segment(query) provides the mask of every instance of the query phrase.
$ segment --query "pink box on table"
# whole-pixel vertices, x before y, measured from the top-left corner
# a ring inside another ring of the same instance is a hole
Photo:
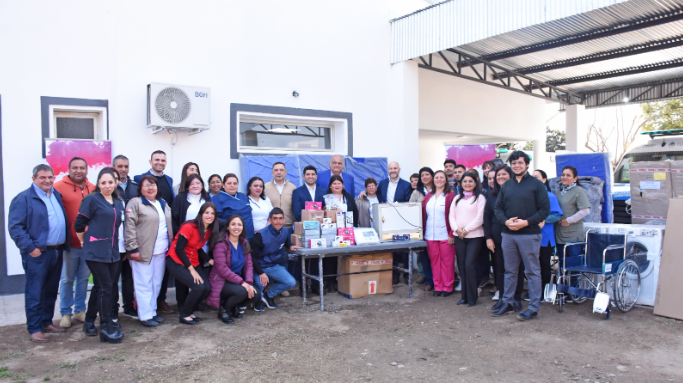
[[[310,201],[306,201],[305,204],[305,210],[322,210],[322,202]]]

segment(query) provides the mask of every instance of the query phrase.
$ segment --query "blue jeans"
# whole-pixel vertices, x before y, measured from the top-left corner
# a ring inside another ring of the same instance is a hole
[[[422,265],[422,267],[425,279],[425,285],[434,286],[433,275],[432,271],[431,262],[428,255],[426,251],[417,252],[420,265]]]
[[[276,265],[262,269],[268,277],[269,281],[268,285],[270,288],[267,293],[267,297],[273,298],[283,292],[292,288],[296,285],[296,281],[292,275],[288,272],[286,268],[280,265]],[[264,292],[264,288],[261,284],[257,274],[254,277],[255,284],[259,286],[260,290]]]
[[[60,312],[62,316],[72,314],[72,306],[74,306],[74,312],[86,311],[86,301],[88,282],[90,271],[85,261],[83,249],[71,248],[69,252],[64,252],[63,257],[63,266],[59,285],[60,307]],[[74,296],[74,281],[75,283],[75,299]]]
[[[22,265],[25,271],[25,307],[27,322],[27,329],[30,334],[42,331],[43,327],[53,324],[54,309],[58,292],[59,282],[62,266],[62,250],[48,249],[37,257],[32,257],[30,254],[22,255]]]

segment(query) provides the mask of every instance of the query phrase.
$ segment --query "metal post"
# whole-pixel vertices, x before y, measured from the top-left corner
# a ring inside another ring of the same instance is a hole
[[[303,296],[303,303],[306,304],[307,299],[306,292],[307,288],[306,287],[306,273],[305,264],[306,260],[304,255],[300,256],[301,260],[302,274],[302,281],[301,288]]]
[[[319,285],[320,303],[320,307],[321,311],[324,311],[324,302],[323,293],[324,289],[323,276],[323,256],[325,255],[320,254],[319,257],[318,261],[319,265]]]
[[[413,300],[413,284],[412,265],[413,253],[413,249],[409,249],[408,269],[409,289],[409,298]]]

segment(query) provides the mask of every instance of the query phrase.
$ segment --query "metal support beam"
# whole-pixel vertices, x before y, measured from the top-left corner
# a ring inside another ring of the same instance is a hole
[[[679,58],[677,59],[634,67],[625,68],[609,71],[578,76],[562,79],[547,81],[547,84],[558,86],[566,85],[570,84],[587,82],[597,80],[623,76],[644,73],[666,69],[683,67],[683,58]]]
[[[594,108],[619,105],[656,101],[673,98],[683,97],[683,78],[675,78],[673,79],[644,83],[589,92],[583,94],[584,100],[584,104],[586,108]],[[635,95],[630,98],[629,95]]]
[[[664,24],[670,23],[676,21],[683,20],[683,8],[679,6],[675,9],[662,13],[627,22],[596,29],[590,31],[546,41],[515,48],[503,51],[481,56],[481,60],[493,61],[532,53],[550,49],[579,43],[592,40],[616,35]]]
[[[522,74],[526,74],[535,73],[564,68],[590,63],[598,62],[650,52],[662,50],[676,47],[683,46],[683,36],[677,36],[669,38],[637,44],[625,47],[595,53],[578,57],[532,66],[520,68],[515,68],[515,72]]]
[[[557,87],[539,80],[509,70],[501,66],[487,62],[480,61],[469,68],[474,74],[468,74],[462,71],[458,65],[464,62],[472,62],[475,57],[467,53],[454,49],[448,49],[449,52],[457,55],[457,62],[448,58],[443,51],[437,53],[441,60],[437,60],[435,56],[429,61],[422,57],[418,57],[422,63],[417,65],[421,68],[430,70],[482,83],[549,100],[566,104],[577,104],[582,103],[583,99],[580,95]],[[499,77],[493,79],[486,75],[489,71],[493,72],[495,77]],[[499,74],[505,74],[509,81],[504,81],[500,78]],[[515,82],[509,80],[514,78]],[[441,62],[440,66],[435,65]]]

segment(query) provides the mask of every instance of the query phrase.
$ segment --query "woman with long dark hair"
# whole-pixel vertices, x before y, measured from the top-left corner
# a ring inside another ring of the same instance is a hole
[[[542,238],[539,257],[541,272],[542,287],[541,294],[541,300],[543,300],[545,287],[550,281],[552,272],[551,265],[551,260],[556,244],[555,240],[554,223],[559,222],[563,213],[556,196],[551,192],[547,175],[543,170],[538,169],[533,172],[533,176],[543,182],[546,187],[550,203],[550,215],[542,222],[538,225],[542,227]]]
[[[455,241],[458,264],[462,286],[461,300],[457,304],[466,304],[470,307],[476,304],[478,297],[478,289],[476,267],[477,261],[484,245],[484,236],[483,223],[486,198],[482,193],[478,175],[471,172],[466,172],[461,179],[460,193],[454,200],[451,207],[449,217],[451,229],[455,236]]]
[[[482,166],[482,172],[483,176],[482,183],[482,190],[486,190],[487,194],[490,191],[491,187],[491,183],[489,179],[489,173],[496,167],[494,162],[490,160],[489,161],[485,161]]]
[[[172,217],[173,233],[177,232],[182,224],[187,221],[192,220],[196,217],[202,205],[206,202],[211,201],[211,197],[204,187],[204,182],[200,175],[196,174],[190,174],[182,185],[184,191],[182,191],[174,198],[171,209],[172,213]]]
[[[118,324],[113,321],[117,318],[116,300],[112,297],[119,292],[114,290],[115,280],[121,259],[119,249],[119,227],[123,224],[125,207],[123,201],[119,199],[115,172],[109,169],[103,169],[98,176],[95,191],[87,196],[82,202],[74,226],[76,233],[83,247],[86,262],[93,276],[94,285],[89,300],[83,329],[87,336],[95,336],[98,332],[94,325],[98,312],[100,317],[100,338],[101,342],[120,343],[123,339],[124,335]]]
[[[220,175],[216,174],[212,174],[209,178],[208,180],[209,184],[209,192],[212,197],[216,195],[222,190],[223,190],[223,183]]]
[[[218,236],[218,223],[216,206],[210,202],[206,202],[201,207],[195,219],[184,223],[180,228],[173,241],[168,252],[166,263],[168,271],[177,283],[189,289],[189,293],[184,302],[179,308],[180,313],[179,322],[183,324],[193,325],[202,320],[194,315],[195,307],[210,294],[210,286],[206,274],[200,266],[209,260],[209,256],[202,248],[205,244]]]
[[[238,191],[239,179],[234,173],[227,173],[223,179],[223,190],[211,198],[211,202],[215,204],[217,208],[217,216],[226,221],[231,214],[237,214],[241,216],[244,222],[247,238],[250,239],[254,234],[254,228],[252,214],[252,208],[247,195]]]
[[[273,207],[271,200],[266,195],[264,191],[265,182],[260,177],[256,176],[250,179],[247,185],[247,192],[252,211],[251,212],[255,232],[257,232],[268,225],[268,217]]]
[[[504,293],[504,276],[505,272],[504,257],[502,246],[502,234],[503,224],[496,217],[494,211],[496,202],[503,184],[514,177],[512,169],[508,166],[499,166],[495,173],[495,181],[494,188],[491,190],[487,199],[484,214],[484,229],[487,247],[493,254],[494,279],[497,290],[496,295],[492,298],[499,301],[490,308],[496,311],[504,305],[502,298]],[[521,310],[521,297],[524,281],[523,269],[520,266],[513,304],[516,311]]]
[[[449,220],[450,211],[455,195],[450,189],[445,172],[440,170],[435,172],[433,177],[434,187],[433,191],[427,194],[422,202],[422,216],[424,232],[424,237],[427,243],[427,250],[431,263],[431,267],[433,271],[434,291],[433,295],[445,297],[452,294],[455,276],[455,254],[454,239]]]
[[[132,270],[134,283],[138,317],[142,324],[149,327],[154,327],[163,322],[163,318],[157,315],[157,301],[166,267],[166,253],[173,238],[171,219],[171,210],[167,203],[162,199],[157,184],[157,178],[151,175],[145,175],[139,180],[138,195],[130,200],[126,207],[126,216],[125,234],[126,248]]]
[[[198,164],[191,162],[187,162],[183,167],[181,172],[181,176],[180,183],[173,186],[174,190],[174,195],[178,196],[177,195],[182,192],[186,191],[186,182],[188,177],[193,174],[201,175]]]
[[[422,203],[426,195],[434,190],[434,180],[433,182],[434,173],[432,169],[428,167],[423,167],[418,171],[419,178],[415,189],[412,193],[409,202],[415,202]],[[433,275],[431,267],[431,262],[426,250],[420,250],[418,253],[418,278],[417,283],[425,283],[424,290],[427,291],[431,291],[434,287]]]
[[[562,171],[560,188],[555,194],[557,198],[561,209],[563,213],[560,221],[555,224],[555,231],[557,250],[558,254],[562,256],[564,252],[565,242],[583,241],[584,235],[583,218],[590,213],[590,203],[585,189],[581,187],[578,181],[578,172],[576,168],[571,166],[565,166]]]
[[[210,274],[211,292],[206,302],[211,306],[219,308],[218,317],[223,323],[228,324],[234,323],[234,318],[243,318],[237,307],[251,303],[257,304],[261,299],[261,293],[254,283],[254,265],[249,244],[246,238],[243,220],[239,215],[231,215],[217,239],[213,250],[215,265]]]
[[[358,227],[358,210],[354,198],[344,189],[344,181],[340,175],[332,175],[328,187],[327,194],[323,196],[323,200],[325,203],[327,209],[340,209],[347,212],[353,212],[353,226]]]

